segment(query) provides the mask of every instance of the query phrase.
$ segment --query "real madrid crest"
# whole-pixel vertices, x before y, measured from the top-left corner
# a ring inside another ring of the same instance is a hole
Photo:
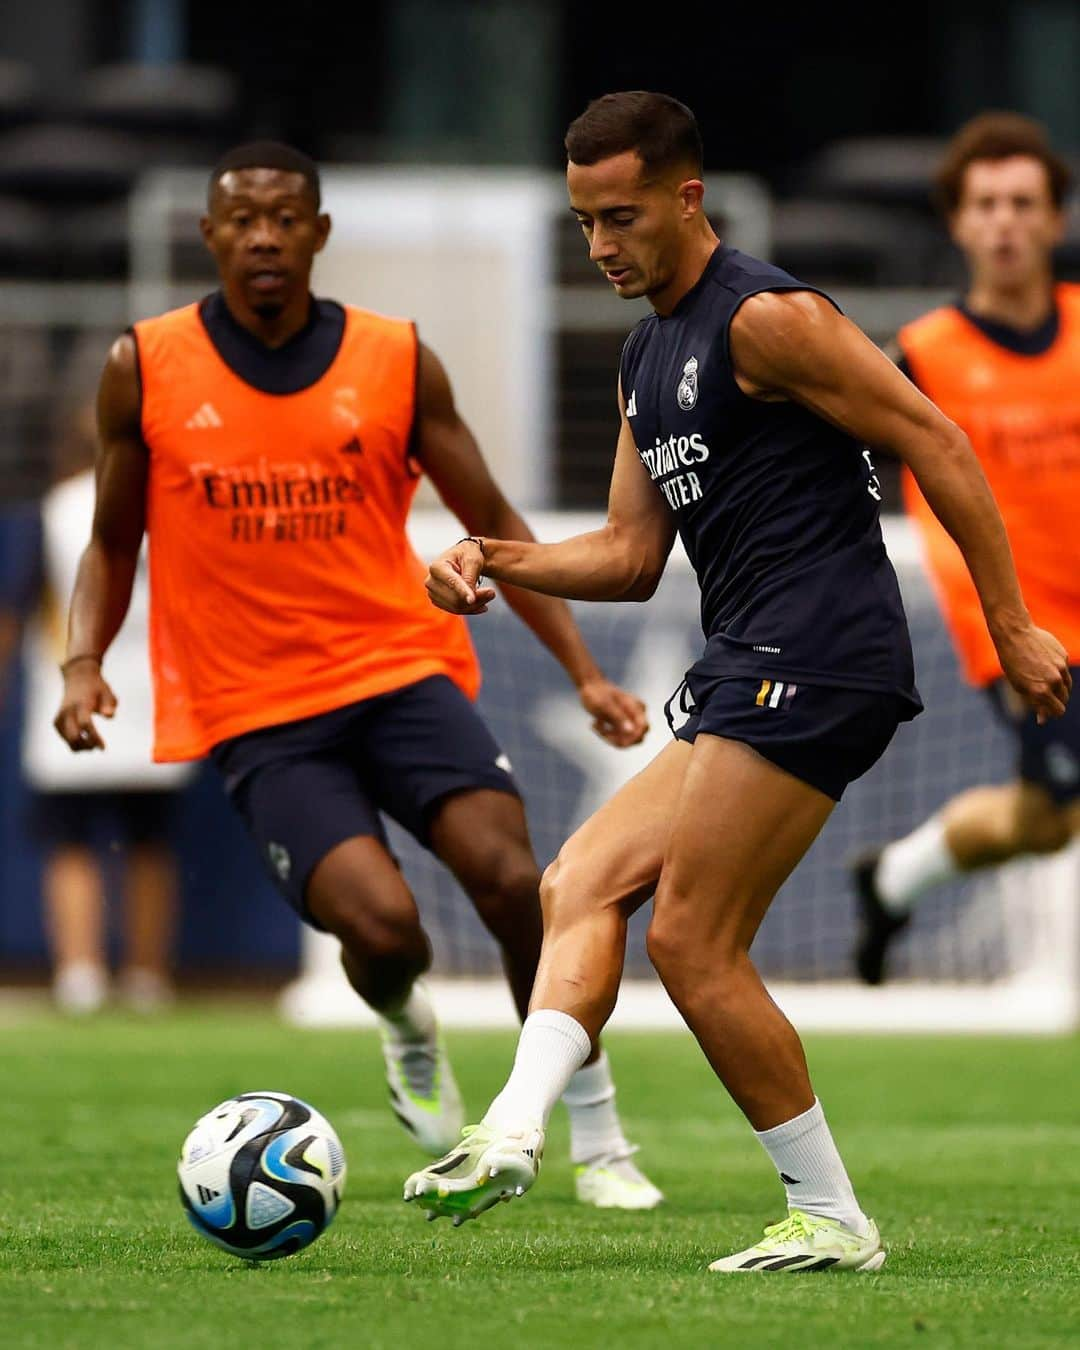
[[[698,396],[698,359],[692,355],[685,364],[682,376],[677,387],[676,395],[678,406],[684,411],[690,411],[695,407]]]

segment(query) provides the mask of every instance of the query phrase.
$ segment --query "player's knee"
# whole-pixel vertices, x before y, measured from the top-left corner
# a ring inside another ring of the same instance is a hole
[[[674,922],[665,914],[655,910],[646,931],[646,950],[651,963],[666,986],[678,981],[681,972],[685,971],[691,952],[685,927]]]
[[[338,905],[325,908],[319,916],[321,924],[341,942],[343,949],[355,958],[367,961],[391,960],[407,963],[427,960],[427,940],[414,914],[374,913],[369,908],[344,901]]]
[[[606,859],[599,861],[582,845],[573,838],[546,869],[541,880],[540,895],[545,934],[557,927],[566,927],[581,921],[619,911],[628,917],[652,889],[645,890],[637,874],[628,875],[629,870],[605,866]]]
[[[532,941],[538,943],[541,925],[538,895],[540,878],[536,863],[530,849],[513,840],[495,840],[488,846],[475,848],[463,867],[460,863],[455,869],[459,881],[470,897],[480,918],[501,946],[519,948],[526,932],[532,933]]]
[[[541,879],[540,896],[545,935],[566,926],[581,913],[582,896],[591,894],[588,883],[582,876],[582,870],[572,852],[564,849],[546,868]]]
[[[539,870],[531,851],[517,843],[501,841],[479,851],[475,859],[471,860],[463,882],[470,895],[490,907],[505,908],[508,913],[518,911],[526,904],[536,909],[540,880]]]
[[[1051,807],[1035,815],[1031,815],[1019,822],[1017,828],[1019,851],[1036,854],[1052,854],[1065,847],[1071,837],[1070,825],[1066,813],[1058,807]]]
[[[561,874],[563,869],[561,853],[555,857],[542,873],[539,891],[541,906],[546,927],[554,918],[562,898],[563,891]]]

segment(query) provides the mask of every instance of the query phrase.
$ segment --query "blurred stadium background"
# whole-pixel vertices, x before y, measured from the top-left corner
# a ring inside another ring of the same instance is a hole
[[[550,538],[602,509],[616,427],[614,381],[621,342],[643,310],[617,300],[597,281],[561,193],[561,132],[591,96],[616,88],[658,87],[690,103],[703,125],[709,208],[728,240],[832,291],[845,310],[883,345],[903,322],[956,294],[963,273],[929,202],[929,175],[947,135],[984,107],[1011,107],[1042,119],[1066,154],[1080,154],[1080,9],[1073,0],[912,3],[884,36],[874,7],[839,4],[764,23],[755,9],[682,4],[664,28],[617,25],[603,8],[530,0],[400,0],[308,11],[186,0],[13,0],[0,10],[0,563],[12,569],[50,472],[59,419],[91,391],[110,339],[135,319],[204,294],[214,281],[196,232],[208,165],[235,141],[266,135],[294,142],[326,165],[325,198],[336,228],[315,280],[322,294],[415,318],[450,370],[460,402],[505,487]],[[978,697],[963,688],[898,506],[894,466],[881,465],[889,538],[911,615],[927,715],[903,730],[885,762],[853,790],[771,915],[754,952],[803,1019],[861,1025],[1054,1028],[1076,1024],[1078,943],[1073,859],[1026,867],[927,904],[900,958],[900,981],[887,1000],[861,998],[846,984],[851,904],[843,862],[857,846],[902,832],[963,785],[1009,774],[1009,748]],[[288,989],[285,1008],[306,1021],[339,1014],[331,952],[307,947],[208,770],[186,790],[176,841],[182,861],[182,918],[177,964],[181,988],[286,987],[303,967],[310,979]],[[572,827],[640,761],[595,747],[554,664],[498,610],[473,628],[487,674],[482,703],[524,783],[537,853],[546,862]],[[39,896],[41,860],[26,839],[19,747],[25,688],[15,667],[0,706],[0,989],[44,988],[48,967]],[[579,618],[610,672],[648,697],[654,749],[664,737],[661,705],[698,644],[694,588],[678,561],[649,608],[582,607]],[[401,857],[432,925],[441,974],[494,975],[497,957],[448,879],[404,840]],[[421,551],[436,552],[450,528],[426,497],[415,528]],[[1072,202],[1060,275],[1080,280],[1080,209]],[[628,973],[649,979],[638,932]],[[462,1013],[466,1021],[489,1013],[474,989]],[[667,1016],[646,999],[644,1016]]]

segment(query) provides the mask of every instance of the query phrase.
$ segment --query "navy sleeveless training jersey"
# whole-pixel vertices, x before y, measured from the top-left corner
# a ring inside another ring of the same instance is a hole
[[[879,521],[879,489],[868,449],[797,403],[751,400],[737,386],[729,350],[729,326],[742,301],[762,291],[814,290],[779,269],[723,245],[715,250],[701,278],[667,317],[651,314],[632,331],[623,349],[620,376],[627,417],[642,462],[670,508],[701,589],[701,618],[707,644],[702,664],[719,676],[789,678],[815,684],[894,692],[918,709],[909,634],[896,577],[884,548]]]

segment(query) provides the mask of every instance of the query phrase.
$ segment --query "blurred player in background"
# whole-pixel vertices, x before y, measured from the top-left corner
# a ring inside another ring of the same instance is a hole
[[[537,1175],[548,1115],[614,1009],[622,971],[628,915],[654,895],[648,951],[673,1001],[769,1155],[785,1188],[790,1214],[756,1245],[713,1263],[717,1271],[875,1270],[886,1259],[877,1227],[859,1205],[810,1080],[798,1034],[771,1000],[749,957],[752,940],[776,892],[820,831],[845,788],[881,756],[899,723],[919,712],[906,619],[880,533],[877,483],[866,444],[886,446],[906,461],[964,551],[1006,669],[1022,696],[1046,714],[1061,714],[1070,683],[1061,644],[1031,624],[1018,587],[1000,517],[966,439],[827,298],[778,269],[720,244],[703,210],[702,144],[692,112],[666,96],[636,90],[595,100],[568,130],[568,194],[595,261],[620,297],[649,299],[655,312],[634,329],[623,348],[618,393],[621,421],[605,527],[554,545],[492,539],[461,541],[431,566],[428,586],[433,600],[453,613],[482,613],[495,594],[478,576],[584,600],[646,600],[655,590],[678,530],[699,580],[705,652],[687,674],[679,702],[691,709],[674,742],[579,829],[544,876],[544,953],[511,1075],[484,1118],[443,1162],[409,1177],[404,1198],[460,1222],[530,1187]]]
[[[44,496],[34,528],[25,532],[15,565],[4,571],[6,622],[0,624],[0,665],[24,626],[25,690],[22,743],[22,774],[32,790],[29,830],[44,855],[42,885],[53,970],[53,997],[59,1009],[76,1015],[94,1012],[104,1004],[109,992],[107,880],[102,851],[117,851],[123,894],[123,963],[118,982],[119,997],[135,1011],[154,1012],[172,1002],[170,966],[178,886],[176,863],[170,836],[181,789],[193,776],[189,765],[151,762],[153,714],[147,650],[147,584],[145,551],[139,555],[127,625],[111,653],[110,677],[127,710],[103,763],[70,756],[50,728],[60,680],[56,669],[64,651],[65,610],[94,503],[94,410],[85,379],[85,361],[77,358],[65,381],[72,403],[61,412],[54,484]]]
[[[415,902],[387,845],[381,811],[398,821],[450,868],[499,944],[515,1002],[525,1016],[540,950],[539,875],[511,765],[472,706],[481,674],[463,621],[434,611],[424,592],[424,569],[407,540],[406,516],[423,472],[467,529],[531,539],[527,525],[500,492],[456,407],[445,369],[409,323],[311,297],[311,268],[329,233],[315,164],[290,146],[255,142],[226,154],[211,174],[203,237],[218,266],[222,288],[201,302],[137,324],[113,346],[100,386],[98,493],[91,541],[82,558],[72,600],[65,688],[56,728],[75,751],[101,747],[95,715],[113,716],[117,702],[102,673],[102,661],[124,619],[144,526],[149,530],[156,759],[181,762],[210,754],[281,890],[302,918],[340,939],[347,978],[379,1016],[394,1112],[425,1149],[441,1153],[460,1132],[464,1112],[423,982],[431,954]],[[614,1088],[605,1056],[596,1055],[567,1089],[578,1198],[604,1207],[651,1208],[663,1197],[635,1167],[614,1106]],[[616,747],[636,744],[647,730],[643,704],[604,678],[563,601],[507,590],[507,599],[572,678],[596,731]]]
[[[965,298],[907,325],[898,335],[900,365],[916,385],[967,433],[1002,512],[1024,596],[1035,621],[1061,638],[1072,666],[1080,664],[1080,286],[1054,283],[1052,253],[1063,234],[1068,172],[1040,125],[1016,114],[987,112],[962,127],[947,150],[935,184],[953,238],[965,256],[970,278]],[[975,787],[952,799],[911,834],[859,860],[854,869],[859,925],[854,959],[859,976],[870,985],[883,982],[890,942],[904,929],[919,898],[941,882],[1024,855],[1051,853],[1063,847],[1080,829],[1080,705],[1071,702],[1063,717],[1042,724],[1017,696],[1006,679],[961,554],[928,505],[909,472],[904,474],[905,501],[921,535],[935,589],[966,679],[985,691],[1016,742],[1016,776],[1010,783]]]

